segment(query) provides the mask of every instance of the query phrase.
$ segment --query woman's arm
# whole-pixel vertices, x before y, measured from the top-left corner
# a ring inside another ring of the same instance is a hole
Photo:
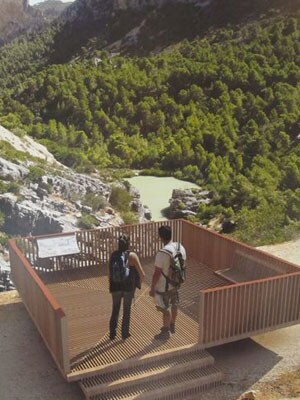
[[[141,282],[143,282],[145,277],[145,273],[141,265],[139,258],[136,253],[132,252],[130,252],[129,257],[129,266],[134,266],[136,269],[139,275]]]

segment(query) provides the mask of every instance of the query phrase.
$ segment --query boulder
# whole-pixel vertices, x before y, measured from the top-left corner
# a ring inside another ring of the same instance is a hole
[[[175,189],[173,190],[171,199],[169,201],[170,205],[166,213],[170,219],[177,218],[185,218],[188,216],[196,216],[200,203],[209,204],[211,200],[209,196],[209,192],[200,188],[194,188],[190,189]]]

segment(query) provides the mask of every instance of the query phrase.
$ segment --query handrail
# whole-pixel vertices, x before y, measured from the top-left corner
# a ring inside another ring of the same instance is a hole
[[[225,236],[213,231],[192,223],[188,221],[184,221],[182,231],[183,229],[184,244],[188,254],[193,254],[193,257],[214,270],[229,268],[232,266],[234,255],[236,250],[241,249],[249,254],[255,254],[260,256],[263,260],[267,260],[274,263],[278,266],[282,266],[283,270],[282,272],[295,272],[299,270],[299,266],[275,256],[265,252],[261,249],[257,249],[246,244],[239,242],[232,238]]]
[[[221,291],[224,289],[228,289],[234,287],[232,286],[236,287],[245,286],[258,283],[262,283],[283,278],[296,276],[300,275],[300,269],[298,272],[294,272],[286,274],[268,277],[262,278],[260,279],[243,282],[238,282],[233,285],[231,284],[233,283],[224,286],[211,288],[201,290],[201,292],[206,293],[210,293],[214,292]]]
[[[236,252],[242,250],[249,259],[254,255],[258,265],[260,260],[264,268],[270,268],[278,272],[278,276],[274,276],[207,289],[199,291],[199,343],[206,347],[239,339],[280,327],[291,325],[300,321],[300,268],[294,264],[237,241],[184,220],[174,220],[166,222],[173,228],[173,240],[182,242],[189,257],[214,271],[231,267]],[[157,230],[165,221],[147,223],[75,232],[80,250],[80,254],[39,259],[36,238],[32,237],[18,239],[21,249],[14,240],[9,240],[13,278],[27,308],[58,365],[65,374],[70,368],[68,348],[67,319],[61,307],[45,286],[35,270],[45,273],[96,266],[102,268],[107,263],[110,253],[116,248],[119,235],[123,233],[129,234],[131,241],[131,250],[136,251],[142,260],[154,256],[161,246]],[[46,235],[38,237],[54,237],[71,234],[70,233]],[[31,297],[39,301],[34,302]]]
[[[276,276],[248,282],[237,283],[233,285],[203,290],[200,292],[199,315],[199,342],[203,344],[207,347],[221,344],[266,332],[272,330],[299,323],[300,317],[300,271],[292,273]]]
[[[53,357],[57,365],[62,372],[66,375],[70,370],[70,365],[67,332],[68,329],[66,316],[61,306],[43,283],[26,258],[18,247],[14,239],[10,239],[8,243],[9,247],[12,273],[12,278],[21,296],[25,306]]]

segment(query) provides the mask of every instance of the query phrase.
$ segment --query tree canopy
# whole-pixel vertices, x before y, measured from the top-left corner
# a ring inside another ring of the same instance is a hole
[[[199,218],[204,221],[207,216],[235,219],[238,228],[258,218],[277,219],[276,230],[297,222],[300,215],[300,205],[296,194],[300,186],[300,18],[296,17],[277,17],[248,24],[239,29],[231,27],[208,32],[206,37],[180,43],[159,54],[146,57],[129,57],[115,56],[103,50],[66,64],[32,67],[31,73],[24,77],[27,60],[25,56],[24,65],[16,65],[16,75],[25,78],[12,86],[12,70],[5,72],[15,52],[26,51],[19,42],[14,49],[3,48],[0,53],[0,78],[5,88],[0,101],[0,123],[9,128],[19,127],[46,145],[62,163],[83,171],[90,171],[94,168],[102,169],[107,167],[149,169],[193,181],[210,190],[213,201],[208,205],[199,205]],[[17,63],[23,63],[18,56]]]

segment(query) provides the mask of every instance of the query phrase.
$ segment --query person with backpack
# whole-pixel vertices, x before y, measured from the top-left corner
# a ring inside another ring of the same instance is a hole
[[[138,256],[135,252],[129,251],[129,237],[123,233],[118,240],[118,249],[111,254],[109,262],[109,289],[112,296],[112,310],[109,327],[109,336],[112,341],[116,336],[120,308],[122,299],[123,299],[123,315],[121,332],[123,341],[124,340],[131,336],[129,332],[131,309],[132,300],[134,297],[136,287],[141,288],[141,284],[144,279],[145,275]]]
[[[158,228],[158,234],[164,245],[164,247],[157,252],[155,259],[155,269],[153,274],[151,287],[149,295],[154,298],[157,310],[162,312],[163,325],[160,332],[153,338],[160,340],[166,340],[170,338],[170,333],[175,334],[175,325],[179,301],[179,295],[178,291],[185,278],[185,268],[186,252],[184,248],[180,243],[172,242],[172,231],[170,226],[164,225]]]

